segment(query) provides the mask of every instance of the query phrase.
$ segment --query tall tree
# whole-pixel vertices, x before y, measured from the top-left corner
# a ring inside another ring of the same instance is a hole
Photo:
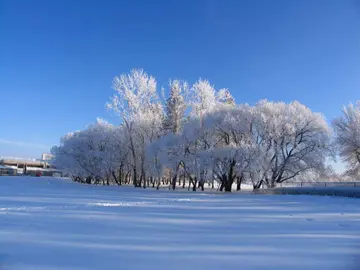
[[[360,176],[360,101],[358,101],[356,105],[351,104],[343,108],[341,116],[333,120],[332,125],[336,135],[335,140],[336,145],[343,160],[347,163],[348,167],[348,174],[355,176]]]
[[[188,93],[188,87],[187,83],[177,80],[171,80],[169,84],[170,90],[169,96],[167,100],[165,109],[166,111],[166,115],[164,121],[164,132],[167,133],[171,132],[174,134],[180,134],[183,125],[185,121],[185,115],[186,105],[184,95],[186,93]],[[178,163],[172,171],[172,189],[175,189],[179,171],[179,165]]]
[[[192,108],[191,115],[200,118],[204,117],[206,114],[212,111],[216,108],[217,103],[216,96],[216,91],[214,87],[206,80],[199,79],[192,87],[191,92],[191,96],[192,105],[191,103]]]
[[[191,112],[191,116],[196,117],[201,119],[206,116],[206,114],[219,110],[229,108],[233,108],[236,106],[234,97],[231,94],[229,90],[223,88],[223,89],[216,90],[213,85],[211,85],[209,81],[200,79],[192,86],[190,93],[191,104],[190,104],[192,108]]]
[[[155,139],[157,133],[161,128],[163,117],[163,109],[158,96],[156,86],[156,82],[155,78],[149,75],[141,69],[134,69],[128,74],[123,74],[113,79],[113,86],[115,93],[107,105],[109,109],[113,111],[120,116],[126,131],[126,135],[129,141],[130,152],[132,157],[133,175],[133,183],[135,187],[141,184],[139,180],[145,178],[144,174],[145,150],[146,144],[149,139]]]
[[[166,102],[165,109],[166,113],[164,121],[164,130],[167,132],[173,132],[174,134],[178,134],[181,132],[182,126],[184,123],[185,113],[186,107],[184,95],[187,91],[188,87],[187,83],[177,80],[171,80],[169,84],[170,90],[169,96]]]

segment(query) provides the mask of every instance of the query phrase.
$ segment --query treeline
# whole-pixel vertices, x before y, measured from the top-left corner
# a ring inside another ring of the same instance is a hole
[[[348,166],[347,174],[353,176],[359,175],[360,159],[360,103],[356,106],[350,105],[343,109],[343,115],[333,121],[333,133],[322,114],[313,112],[305,106],[295,101],[288,104],[281,102],[259,101],[256,105],[238,104],[227,89],[216,90],[208,81],[200,79],[191,86],[181,80],[170,80],[169,85],[169,96],[166,100],[159,97],[155,78],[147,74],[142,70],[134,70],[129,73],[114,78],[113,85],[115,92],[106,106],[121,119],[121,125],[115,126],[101,119],[84,130],[73,132],[62,137],[59,146],[53,147],[52,152],[55,156],[54,164],[76,181],[91,184],[131,184],[137,187],[158,187],[162,184],[170,185],[174,190],[178,186],[204,189],[204,184],[208,183],[213,186],[215,181],[221,191],[230,191],[235,182],[239,190],[242,183],[252,184],[254,190],[263,187],[272,187],[281,182],[332,176],[334,172],[325,162],[338,152]]]

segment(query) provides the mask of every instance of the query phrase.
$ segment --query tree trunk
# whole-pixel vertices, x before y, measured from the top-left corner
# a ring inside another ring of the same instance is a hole
[[[116,175],[115,171],[111,171],[111,174],[114,179],[114,182],[118,185],[119,185],[119,181],[117,176]]]
[[[239,181],[237,182],[237,186],[236,190],[239,191],[241,190],[241,182]]]
[[[232,188],[232,183],[229,181],[228,181],[225,186],[225,192],[231,192]]]
[[[228,176],[224,173],[221,177],[221,183],[219,191],[223,191],[225,189],[226,192],[228,181]]]
[[[175,190],[176,186],[177,178],[177,173],[173,176],[172,183],[172,190]]]
[[[135,166],[133,169],[133,183],[134,187],[138,187],[137,178],[137,171]]]
[[[122,185],[123,175],[123,170],[120,166],[119,173],[119,185],[121,186]]]
[[[196,191],[196,187],[197,183],[196,177],[194,183],[193,181],[193,186],[192,190],[195,191]]]
[[[263,180],[260,180],[260,181],[253,185],[253,189],[256,190],[260,189],[263,183]]]
[[[159,177],[157,184],[157,188],[155,189],[159,190],[159,187],[161,183],[161,179]]]
[[[177,181],[178,175],[180,164],[178,164],[176,168],[175,173],[172,179],[172,188],[174,191],[176,187],[176,183]]]
[[[231,192],[232,190],[232,186],[234,178],[234,168],[236,164],[237,163],[233,160],[231,163],[228,175],[226,178],[225,185],[225,192]]]
[[[199,187],[200,187],[203,192],[204,190],[204,186],[205,182],[204,181],[200,181],[202,182],[199,182]]]
[[[241,189],[241,185],[243,178],[243,176],[239,177],[237,177],[237,191],[240,191]]]
[[[219,191],[222,192],[224,188],[224,183],[222,180],[220,186]]]
[[[91,184],[91,177],[86,177],[85,183],[87,184]]]
[[[142,178],[143,182],[143,188],[146,188],[146,176],[144,168],[142,171],[142,176],[143,180]]]
[[[126,185],[130,183],[131,177],[131,171],[128,171],[126,174],[124,182],[125,185],[126,183]]]

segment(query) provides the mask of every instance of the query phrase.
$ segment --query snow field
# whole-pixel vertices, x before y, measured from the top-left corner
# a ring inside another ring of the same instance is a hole
[[[351,198],[307,196],[273,195],[195,193],[125,187],[107,187],[76,184],[64,179],[20,177],[0,177],[0,270],[99,269],[204,269],[208,270],[219,269],[292,269],[356,269],[360,255],[360,200]]]
[[[280,188],[276,188],[269,190],[263,190],[259,192],[262,192],[274,194],[305,195],[330,196],[334,196],[349,197],[360,198],[360,187],[343,187],[339,186],[337,187],[292,187]]]

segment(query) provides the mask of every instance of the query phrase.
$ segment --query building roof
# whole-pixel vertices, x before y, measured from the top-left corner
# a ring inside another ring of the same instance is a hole
[[[32,160],[22,159],[1,159],[0,162],[0,164],[5,165],[12,165],[23,164],[27,164],[28,166],[41,167],[45,165],[45,162],[41,161]]]

